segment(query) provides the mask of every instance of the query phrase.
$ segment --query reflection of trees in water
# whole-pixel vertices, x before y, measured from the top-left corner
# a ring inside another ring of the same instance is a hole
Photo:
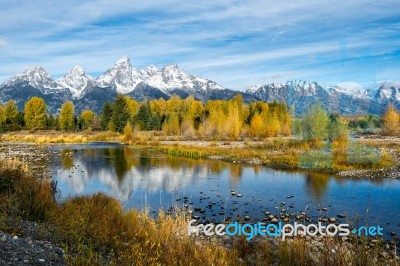
[[[227,163],[216,160],[208,160],[207,162],[207,166],[211,173],[216,174],[221,174],[222,171],[227,167]]]
[[[162,188],[167,191],[173,191],[179,188],[180,185],[194,182],[198,179],[221,175],[225,170],[229,170],[230,184],[233,189],[238,185],[243,174],[244,166],[237,164],[233,164],[216,160],[196,159],[168,156],[152,151],[135,150],[128,147],[112,147],[108,148],[94,148],[70,150],[65,150],[61,152],[61,156],[63,163],[63,168],[68,169],[74,167],[74,159],[78,169],[73,176],[73,181],[80,186],[80,191],[88,184],[90,179],[97,179],[104,184],[111,187],[119,195],[128,195],[128,192],[137,189],[143,185],[149,190]],[[72,182],[67,171],[64,175],[65,180]]]
[[[329,175],[321,173],[307,173],[305,177],[306,187],[309,192],[309,194],[314,195],[319,202],[324,195],[325,194],[328,187],[329,179],[330,179]]]
[[[112,153],[114,154],[113,161],[115,172],[117,177],[119,181],[123,181],[123,179],[128,170],[128,165],[126,157],[124,151],[124,149],[112,149]]]
[[[102,148],[103,158],[104,162],[106,166],[110,166],[112,164],[112,160],[111,149],[108,149],[104,148],[103,150]]]
[[[166,167],[167,165],[170,169],[175,170],[179,170],[181,168],[182,164],[183,158],[173,157],[167,157],[166,160]]]
[[[105,168],[112,166],[119,181],[123,181],[126,174],[131,168],[133,165],[133,160],[131,160],[132,151],[128,148],[124,147],[125,148],[105,148],[101,150],[102,152],[104,164]],[[98,158],[98,153],[94,152],[85,152],[88,156],[93,155]],[[92,149],[94,151],[97,149]]]
[[[261,169],[261,166],[259,165],[254,165],[253,167],[253,171],[256,176],[260,173]]]
[[[231,188],[232,189],[236,189],[240,181],[243,171],[243,166],[238,164],[230,164],[229,167],[229,172],[230,176],[229,180],[229,184]]]
[[[102,159],[103,157],[100,149],[83,149],[82,152],[83,156],[85,156],[85,157],[93,159],[93,160]]]
[[[67,170],[71,169],[74,165],[74,154],[72,150],[70,149],[64,149],[62,150],[61,151],[61,156],[60,154],[61,160],[61,161],[63,168]]]

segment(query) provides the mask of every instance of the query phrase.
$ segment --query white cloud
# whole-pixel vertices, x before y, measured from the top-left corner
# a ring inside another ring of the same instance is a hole
[[[7,46],[8,44],[5,38],[0,36],[0,48]]]

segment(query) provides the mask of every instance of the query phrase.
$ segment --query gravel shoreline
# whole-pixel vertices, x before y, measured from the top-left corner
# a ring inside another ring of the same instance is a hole
[[[400,179],[400,168],[394,167],[392,168],[385,169],[371,170],[354,170],[342,171],[337,174],[338,176],[350,178],[372,178],[376,179],[383,178],[396,179]]]
[[[64,259],[65,251],[51,242],[53,236],[49,233],[45,234],[45,239],[37,238],[38,232],[42,226],[33,222],[23,221],[20,226],[21,233],[17,234],[11,234],[0,231],[0,265],[66,265]]]

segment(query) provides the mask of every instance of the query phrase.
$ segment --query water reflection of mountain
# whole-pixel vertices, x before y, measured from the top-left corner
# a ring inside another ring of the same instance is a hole
[[[175,193],[189,186],[194,186],[200,179],[214,178],[224,175],[229,176],[229,189],[237,190],[242,178],[245,168],[250,168],[239,164],[233,164],[215,160],[195,160],[184,158],[167,156],[153,151],[137,150],[122,146],[95,148],[88,146],[80,146],[60,149],[59,165],[63,166],[58,170],[57,177],[69,186],[73,194],[84,194],[89,184],[94,182],[108,189],[111,194],[121,200],[127,200],[134,191],[143,189],[150,193],[161,191]],[[329,178],[326,174],[310,173],[305,173],[305,186],[307,193],[319,201],[323,198],[328,188]],[[282,172],[271,171],[268,175],[276,175],[276,179],[280,180]],[[260,171],[260,166],[255,166],[252,171],[256,176]]]
[[[210,175],[218,174],[225,170],[230,164],[224,162],[208,160],[194,160],[182,158],[167,157],[161,154],[131,149],[127,147],[95,149],[64,149],[60,151],[60,161],[61,169],[58,169],[57,178],[61,181],[65,182],[71,188],[75,194],[80,194],[84,193],[90,182],[97,182],[108,187],[113,195],[121,200],[127,200],[132,192],[140,189],[144,189],[151,193],[161,190],[166,192],[173,193],[190,185],[195,185],[197,180],[209,178]],[[235,165],[234,167],[230,166],[229,171],[231,178],[230,183],[236,184],[242,174],[242,167]]]

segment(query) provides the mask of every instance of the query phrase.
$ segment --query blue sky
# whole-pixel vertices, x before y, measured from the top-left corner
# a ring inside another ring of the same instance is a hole
[[[62,76],[75,65],[81,65],[91,76],[97,76],[105,71],[122,56],[128,56],[138,69],[151,64],[161,67],[167,64],[176,63],[187,72],[211,79],[226,87],[240,90],[252,85],[291,80],[303,80],[316,81],[330,85],[351,81],[361,84],[368,89],[383,81],[400,80],[400,0],[368,0],[332,1],[319,0],[291,1],[248,0],[234,1],[181,1],[169,0],[135,1],[104,0],[94,1],[69,0],[61,1],[42,0],[28,1],[2,0],[0,14],[0,83],[31,66],[41,65],[55,78]]]

